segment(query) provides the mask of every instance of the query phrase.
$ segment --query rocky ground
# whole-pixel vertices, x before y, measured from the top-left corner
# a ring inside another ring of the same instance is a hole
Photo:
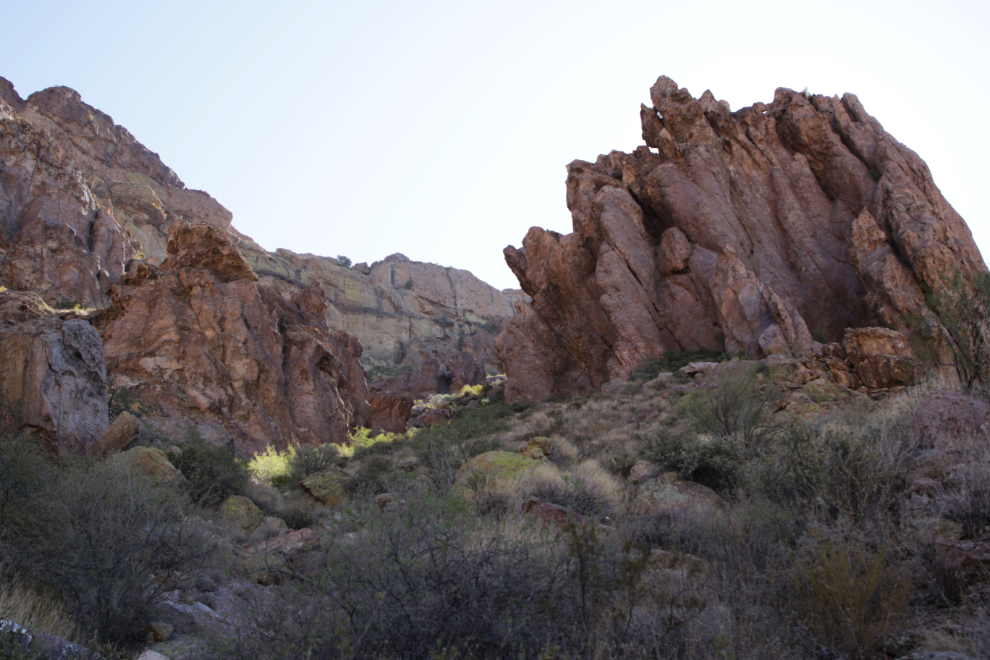
[[[441,412],[435,425],[405,435],[355,436],[351,445],[256,457],[238,482],[236,464],[219,465],[192,436],[166,433],[123,414],[100,447],[113,469],[138,473],[163,488],[190,496],[182,519],[196,528],[209,558],[170,575],[131,635],[103,652],[121,657],[170,658],[403,657],[540,657],[722,657],[980,658],[990,652],[987,622],[990,605],[990,455],[986,452],[990,405],[935,378],[905,387],[851,389],[811,360],[722,361],[724,357],[665,372],[659,362],[588,395],[539,404],[505,404],[500,385],[416,404],[419,419]]]

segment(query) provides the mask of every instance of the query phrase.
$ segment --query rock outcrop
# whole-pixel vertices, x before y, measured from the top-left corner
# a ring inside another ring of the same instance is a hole
[[[349,428],[371,423],[363,369],[358,362],[361,346],[344,332],[330,333],[325,324],[325,301],[320,287],[305,288],[288,301],[258,279],[224,231],[209,225],[191,226],[176,222],[172,225],[167,242],[168,255],[158,267],[136,262],[107,295],[113,303],[97,319],[104,341],[107,371],[118,386],[125,386],[157,415],[205,417],[222,424],[234,438],[238,452],[249,453],[266,447],[346,441]]]
[[[815,343],[843,342],[846,329],[884,325],[911,334],[911,321],[924,311],[924,292],[944,291],[955,273],[967,278],[987,269],[966,225],[939,192],[923,160],[884,131],[853,94],[832,98],[778,89],[773,102],[734,111],[707,91],[697,100],[664,76],[651,89],[652,106],[640,108],[645,145],[630,154],[614,151],[592,163],[577,160],[568,166],[567,198],[575,233],[563,235],[533,227],[519,248],[505,248],[506,261],[533,302],[520,302],[496,345],[508,373],[507,400],[536,400],[593,389],[612,379],[629,375],[641,361],[674,351],[705,347],[753,357],[807,355]],[[897,360],[864,365],[864,371],[903,368]],[[878,378],[900,377],[901,371]]]
[[[37,436],[52,453],[82,453],[101,437],[108,425],[107,383],[102,342],[96,330],[84,320],[61,320],[37,295],[2,291],[0,297],[0,418],[5,426],[14,426],[14,430]]]
[[[410,260],[402,254],[394,254],[369,266],[361,263],[349,268],[333,258],[297,253],[282,249],[269,253],[248,238],[238,235],[241,252],[261,279],[287,297],[315,283],[324,290],[327,300],[326,324],[356,337],[364,348],[362,363],[368,371],[373,389],[417,397],[483,383],[487,374],[502,373],[503,367],[493,342],[514,314],[514,302],[529,299],[521,290],[497,290],[464,270]]]
[[[166,256],[168,227],[176,220],[187,219],[225,229],[230,226],[231,214],[206,193],[186,189],[181,180],[124,128],[115,124],[109,116],[82,102],[78,93],[65,87],[48,88],[22,101],[9,82],[0,77],[0,260],[0,277],[10,289],[37,291],[50,303],[79,303],[90,308],[107,306],[106,290],[123,276],[128,260],[138,257],[155,266]]]
[[[127,276],[130,286],[147,276],[171,254],[183,254],[184,263],[171,262],[170,269],[191,268],[223,273],[234,265],[244,272],[223,274],[220,279],[259,279],[289,300],[316,283],[326,297],[322,321],[329,328],[347,333],[363,346],[361,366],[370,370],[380,392],[423,396],[452,387],[483,382],[486,373],[503,371],[493,340],[513,314],[513,301],[526,297],[520,292],[495,290],[466,271],[412,261],[398,254],[374,264],[344,267],[334,259],[279,250],[271,254],[231,228],[231,214],[206,193],[190,190],[161,160],[105,114],[82,102],[78,93],[65,87],[50,88],[22,100],[9,82],[0,77],[0,284],[15,290],[36,292],[53,307],[107,308],[109,290]],[[209,227],[235,238],[222,249],[240,251],[232,263],[224,253],[195,253],[183,248],[170,252],[169,230],[182,221],[201,231]],[[388,376],[415,372],[411,382],[407,376],[389,382]]]

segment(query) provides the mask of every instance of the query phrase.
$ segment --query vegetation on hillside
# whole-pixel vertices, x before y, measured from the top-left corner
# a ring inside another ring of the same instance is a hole
[[[947,548],[990,541],[990,449],[984,429],[956,421],[930,434],[932,393],[954,390],[937,377],[878,401],[823,380],[796,385],[791,367],[736,360],[693,380],[682,374],[629,382],[612,390],[538,405],[505,403],[501,390],[444,397],[433,403],[459,410],[453,421],[403,436],[356,433],[349,445],[270,449],[246,463],[198,438],[139,434],[141,444],[162,449],[184,477],[167,482],[122,469],[112,460],[45,456],[24,439],[5,434],[0,441],[0,565],[4,574],[0,616],[99,648],[109,657],[133,657],[142,648],[147,622],[174,615],[174,603],[202,603],[217,615],[186,630],[189,657],[218,659],[315,658],[810,658],[930,657],[939,650],[979,657],[990,655],[986,562],[961,570],[946,563]],[[229,512],[245,511],[249,525]]]

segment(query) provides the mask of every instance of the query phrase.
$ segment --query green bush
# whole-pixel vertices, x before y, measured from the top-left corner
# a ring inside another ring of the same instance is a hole
[[[181,491],[161,486],[142,476],[117,470],[104,463],[73,461],[58,468],[57,476],[43,490],[21,504],[20,519],[28,523],[5,529],[2,550],[18,576],[58,589],[69,611],[83,628],[83,632],[101,641],[127,643],[141,640],[152,609],[166,594],[205,567],[215,548],[184,513],[187,501]]]
[[[963,387],[970,391],[990,385],[990,274],[976,273],[968,283],[958,272],[950,279],[946,290],[929,294],[926,298],[927,307],[933,312],[934,320],[920,317],[914,320],[918,322],[918,330],[914,336],[916,353],[922,361],[932,367],[952,367]]]
[[[647,440],[644,447],[644,458],[655,464],[663,471],[675,472],[683,478],[699,483],[725,495],[731,494],[740,483],[743,475],[744,453],[739,445],[726,438],[717,436],[703,441],[694,431],[673,432],[668,429],[664,429]]]
[[[27,633],[12,629],[0,628],[0,660],[44,660],[44,657],[38,648],[38,644],[28,644],[29,637]]]
[[[46,485],[53,480],[52,469],[49,460],[37,446],[25,438],[2,432],[0,436],[0,542],[5,537],[6,533],[22,524],[30,525],[30,508],[27,504],[45,489]]]
[[[282,452],[269,445],[264,452],[256,453],[248,463],[247,469],[249,473],[262,483],[277,488],[285,488],[296,483],[293,479],[290,462],[292,455],[292,449]]]
[[[684,413],[693,418],[698,432],[721,438],[749,451],[759,449],[780,430],[772,420],[780,390],[761,374],[759,368],[741,362],[724,366],[704,380],[700,392],[687,399],[683,406]]]
[[[344,484],[344,491],[352,496],[357,495],[367,496],[382,493],[387,491],[386,479],[392,470],[392,462],[384,456],[376,455],[368,456],[354,476]]]
[[[316,446],[304,445],[294,448],[290,454],[289,463],[289,470],[292,481],[297,482],[312,474],[324,471],[333,467],[341,467],[346,463],[338,449],[329,443]]]
[[[878,440],[873,434],[865,433],[861,436],[851,431],[820,430],[793,425],[781,438],[779,450],[768,454],[763,462],[763,489],[770,497],[783,506],[801,508],[819,508],[824,504],[824,513],[833,519],[839,516],[845,516],[857,522],[884,515],[903,488],[903,482],[896,464],[881,453]]]
[[[178,447],[178,451],[169,454],[170,461],[186,477],[191,498],[197,503],[204,506],[210,506],[218,504],[230,495],[240,494],[248,480],[249,474],[244,463],[234,457],[230,450],[209,444],[198,436],[194,436]]]

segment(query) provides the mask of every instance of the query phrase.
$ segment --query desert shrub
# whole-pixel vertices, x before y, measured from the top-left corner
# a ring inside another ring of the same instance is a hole
[[[244,488],[242,494],[249,499],[263,512],[270,515],[276,515],[276,511],[284,504],[284,498],[280,492],[274,487],[257,479],[250,479]]]
[[[142,401],[138,398],[130,387],[117,385],[112,380],[108,392],[108,409],[109,419],[112,423],[120,414],[126,411],[138,417],[144,416],[144,406]]]
[[[565,612],[568,604],[558,602],[558,594],[563,587],[563,574],[554,568],[553,547],[514,540],[497,530],[481,526],[466,507],[452,500],[418,498],[402,510],[368,518],[366,532],[359,542],[335,544],[327,554],[322,586],[336,612],[338,629],[354,657],[426,657],[435,653],[447,658],[469,653],[476,657],[513,657],[518,649],[539,648],[547,636],[545,608],[553,604],[558,612]]]
[[[294,485],[290,463],[292,455],[291,449],[281,452],[269,445],[265,451],[255,454],[249,462],[247,467],[250,474],[263,483],[279,488],[284,488],[290,485]]]
[[[761,378],[757,368],[743,363],[725,365],[704,382],[699,393],[693,396],[683,408],[694,420],[699,432],[724,438],[747,450],[758,449],[775,435],[778,430],[772,419],[779,391],[768,379]]]
[[[393,365],[388,364],[374,367],[368,370],[366,378],[368,383],[373,383],[377,381],[384,380],[398,374],[412,371],[413,367],[409,365]]]
[[[888,543],[876,550],[865,542],[852,538],[831,539],[814,533],[795,558],[792,575],[792,595],[799,618],[819,639],[833,649],[855,658],[873,657],[879,645],[903,626],[904,614],[911,592],[911,585],[907,571]]]
[[[193,436],[181,445],[178,452],[171,453],[170,460],[175,467],[180,470],[187,481],[190,494],[194,502],[204,506],[211,506],[219,503],[228,496],[241,493],[247,483],[249,476],[246,466],[232,454],[230,450],[212,445],[197,436]]]
[[[318,446],[304,445],[294,448],[290,454],[289,461],[289,470],[292,481],[298,482],[310,475],[327,470],[333,467],[342,467],[345,461],[336,447],[330,444],[323,444]]]
[[[611,472],[625,479],[629,477],[632,469],[638,460],[636,455],[627,451],[622,451],[608,460],[608,467]]]
[[[45,488],[51,477],[52,467],[47,456],[34,443],[23,437],[19,437],[9,433],[0,433],[0,542],[4,537],[6,532],[20,524],[31,524],[23,517],[29,514],[28,502]]]
[[[0,626],[0,660],[44,660],[44,657],[36,644],[28,644],[29,639],[26,632],[8,625],[9,626]]]
[[[569,473],[562,473],[550,467],[538,467],[519,478],[513,489],[521,500],[535,497],[566,508],[578,514],[595,518],[605,518],[612,512],[617,503],[621,486],[614,477],[600,467],[596,461],[585,461]]]
[[[477,490],[474,501],[476,513],[480,516],[489,516],[498,521],[502,520],[510,511],[513,503],[511,494],[502,489],[484,488]]]
[[[744,453],[741,447],[728,438],[720,436],[702,437],[692,431],[661,429],[657,434],[647,438],[643,450],[643,457],[658,466],[661,470],[675,472],[683,478],[699,483],[728,496],[741,482],[743,475]]]
[[[964,388],[971,391],[990,383],[990,274],[976,273],[970,282],[966,282],[958,272],[950,280],[946,291],[930,293],[926,298],[927,307],[933,312],[936,321],[922,320],[916,336],[916,352],[922,361],[933,367],[951,367]]]
[[[947,570],[943,557],[943,551],[931,534],[926,534],[914,540],[911,548],[920,578],[919,584],[927,589],[935,598],[940,605],[950,607],[959,605],[962,601],[967,584],[964,576]]]
[[[369,457],[363,462],[354,476],[344,484],[344,491],[350,495],[374,495],[387,491],[386,478],[392,470],[392,462],[383,456],[374,455]]]
[[[382,432],[376,435],[371,435],[371,429],[362,427],[351,433],[349,443],[345,445],[331,445],[338,451],[342,457],[350,459],[365,455],[391,452],[392,444],[397,437],[394,433]]]
[[[779,452],[769,454],[764,462],[763,489],[775,501],[785,506],[810,507],[824,505],[826,514],[833,518],[842,514],[857,522],[883,515],[893,504],[903,485],[896,463],[882,451],[883,447],[872,433],[858,435],[854,432],[831,428],[817,429],[793,425],[781,437]]]
[[[313,527],[319,520],[319,515],[315,507],[310,503],[299,497],[295,497],[286,500],[276,509],[269,513],[282,519],[290,529],[296,530]]]
[[[480,396],[484,393],[485,385],[483,384],[473,385],[469,385],[465,384],[462,388],[459,394],[461,397],[470,396]]]
[[[551,450],[548,458],[557,465],[565,468],[575,463],[580,457],[580,451],[576,445],[569,439],[559,434],[550,435],[551,446]]]
[[[962,525],[965,538],[977,540],[990,528],[990,477],[984,465],[974,468],[962,470],[955,480],[954,489],[942,497],[943,516]]]
[[[514,414],[510,407],[497,403],[463,410],[449,423],[422,430],[409,443],[421,464],[428,468],[431,481],[442,490],[448,489],[453,482],[457,469],[468,459],[501,446],[497,438],[490,437],[508,430],[507,419]]]
[[[30,525],[20,526],[5,539],[5,551],[18,575],[58,590],[71,614],[81,625],[83,632],[104,641],[130,642],[141,638],[152,608],[183,580],[194,578],[215,549],[184,512],[187,500],[178,490],[162,487],[139,475],[118,471],[106,464],[77,461],[61,468],[57,478],[29,502]]]

